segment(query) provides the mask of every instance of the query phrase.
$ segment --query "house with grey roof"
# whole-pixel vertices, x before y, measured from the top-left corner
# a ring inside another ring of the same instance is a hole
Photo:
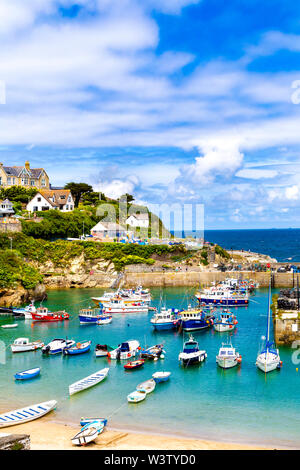
[[[49,178],[46,172],[43,168],[31,168],[29,161],[26,161],[24,166],[7,166],[0,162],[0,188],[2,187],[7,188],[13,186],[21,186],[27,188],[46,189],[50,188]]]

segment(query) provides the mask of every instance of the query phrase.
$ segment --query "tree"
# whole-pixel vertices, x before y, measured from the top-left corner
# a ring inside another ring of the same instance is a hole
[[[75,207],[78,207],[78,205],[80,201],[81,196],[86,193],[92,192],[93,190],[92,186],[89,185],[85,183],[79,183],[71,182],[67,184],[66,184],[64,188],[65,189],[69,189],[71,192],[74,198],[75,202]]]
[[[130,203],[130,202],[134,201],[134,197],[131,195],[127,193],[123,195],[119,198],[119,201],[124,202]]]

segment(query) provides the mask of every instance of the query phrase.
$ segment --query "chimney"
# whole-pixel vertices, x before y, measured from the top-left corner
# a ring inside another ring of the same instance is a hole
[[[26,170],[28,170],[29,172],[30,168],[30,163],[31,162],[27,161],[26,160],[25,165]]]

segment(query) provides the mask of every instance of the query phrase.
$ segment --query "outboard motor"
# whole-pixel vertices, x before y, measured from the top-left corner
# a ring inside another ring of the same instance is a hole
[[[45,345],[42,349],[42,353],[44,354],[48,354],[50,350],[50,346],[48,344],[46,347]]]

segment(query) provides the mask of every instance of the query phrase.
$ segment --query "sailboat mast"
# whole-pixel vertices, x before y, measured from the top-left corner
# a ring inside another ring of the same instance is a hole
[[[269,287],[268,304],[268,315],[267,328],[266,343],[267,349],[269,345],[270,325],[270,308],[271,290],[271,280],[269,283]]]

